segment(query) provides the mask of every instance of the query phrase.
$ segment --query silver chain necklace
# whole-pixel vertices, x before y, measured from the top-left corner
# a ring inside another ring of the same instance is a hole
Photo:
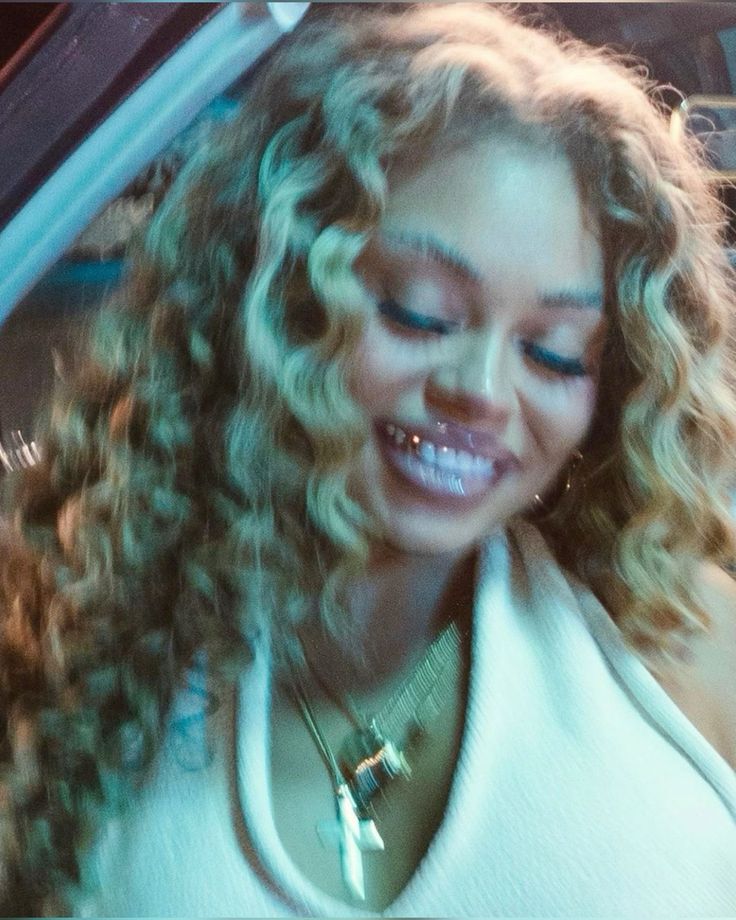
[[[384,850],[384,844],[370,811],[374,798],[389,783],[398,777],[409,778],[412,770],[407,755],[413,744],[427,732],[451,689],[462,662],[462,637],[454,620],[436,637],[419,663],[379,712],[365,719],[349,697],[341,698],[323,684],[310,667],[312,677],[355,725],[335,757],[317,721],[303,681],[297,670],[292,673],[292,691],[305,723],[328,770],[332,782],[336,819],[318,824],[317,830],[325,845],[336,846],[339,852],[343,882],[352,896],[360,901],[365,899],[363,852]]]

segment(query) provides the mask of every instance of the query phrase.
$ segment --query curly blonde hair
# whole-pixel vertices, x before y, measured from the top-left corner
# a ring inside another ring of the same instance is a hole
[[[0,689],[5,730],[1,766],[4,914],[58,913],[79,877],[80,860],[100,821],[131,792],[156,754],[173,691],[196,650],[207,649],[211,669],[227,675],[246,661],[253,636],[267,628],[287,643],[293,626],[319,597],[324,616],[339,626],[339,586],[365,565],[369,544],[381,535],[347,491],[347,472],[366,435],[366,423],[347,393],[346,371],[367,304],[352,265],[381,219],[391,174],[419,168],[424,158],[492,130],[554,141],[566,151],[601,226],[611,332],[603,361],[599,404],[576,484],[554,512],[537,522],[561,562],[597,589],[632,646],[663,645],[670,633],[706,622],[691,594],[689,574],[700,559],[721,563],[735,555],[728,503],[736,440],[730,328],[731,279],[719,236],[725,218],[706,180],[697,150],[674,139],[642,73],[566,37],[530,29],[506,10],[483,4],[416,5],[390,11],[337,5],[306,18],[259,72],[239,115],[191,160],[132,253],[132,270],[118,303],[100,314],[88,354],[73,380],[58,389],[49,413],[43,464],[23,473],[13,497],[14,521],[3,539]],[[136,770],[125,757],[136,741]]]

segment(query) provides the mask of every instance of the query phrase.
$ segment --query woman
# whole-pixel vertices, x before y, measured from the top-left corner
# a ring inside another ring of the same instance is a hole
[[[396,9],[336,7],[306,20],[261,71],[240,116],[186,169],[139,244],[122,305],[103,314],[77,380],[53,401],[43,465],[22,474],[3,564],[5,906],[9,913],[284,916],[293,915],[724,915],[736,910],[735,588],[720,567],[735,555],[727,501],[736,436],[729,320],[732,289],[718,234],[724,219],[693,150],[671,138],[641,76],[579,44],[529,28],[495,6],[421,5]]]

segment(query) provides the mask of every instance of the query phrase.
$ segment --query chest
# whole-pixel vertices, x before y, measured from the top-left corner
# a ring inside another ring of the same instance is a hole
[[[297,711],[283,700],[273,707],[270,766],[273,819],[282,844],[298,869],[315,887],[340,902],[377,911],[384,910],[406,888],[441,825],[450,794],[462,734],[465,692],[460,678],[433,721],[432,728],[406,751],[412,774],[408,778],[396,777],[372,801],[371,815],[380,843],[367,827],[359,840],[339,819],[339,810],[330,774],[314,740]],[[352,895],[345,879],[346,848],[353,848],[353,858],[360,860],[365,890],[364,900]],[[320,720],[321,732],[337,748],[348,727],[338,712],[322,710]]]
[[[736,771],[736,686],[729,689],[729,685],[734,683],[734,675],[724,674],[722,683],[712,671],[706,671],[704,676],[687,672],[674,671],[666,674],[656,674],[657,681],[681,712],[731,768]]]
[[[386,853],[367,857],[368,898],[362,909],[381,909],[408,883],[407,896],[396,901],[396,913],[425,916],[604,915],[626,917],[681,915],[732,916],[736,910],[736,787],[721,784],[723,798],[697,771],[697,750],[693,762],[653,730],[637,709],[608,698],[596,698],[584,731],[550,707],[539,705],[540,693],[530,674],[517,668],[502,674],[503,663],[497,660],[495,673],[504,679],[469,708],[454,780],[446,748],[417,763],[417,776],[380,805],[377,823],[386,842]],[[331,913],[317,896],[301,894],[301,878],[348,907],[335,850],[323,847],[314,826],[335,814],[325,768],[299,734],[275,733],[270,745],[270,779],[263,768],[268,745],[259,725],[263,707],[256,693],[246,693],[238,724],[237,754],[225,746],[206,769],[194,769],[168,744],[153,782],[98,853],[94,900],[86,913],[91,916],[323,916]],[[271,829],[272,819],[289,864],[278,855]],[[450,753],[456,751],[458,717]],[[587,697],[576,692],[578,706]]]
[[[645,660],[644,664],[661,687],[680,711],[732,769],[736,769],[736,644],[731,649],[721,634],[708,632],[692,640],[687,654],[666,663]]]

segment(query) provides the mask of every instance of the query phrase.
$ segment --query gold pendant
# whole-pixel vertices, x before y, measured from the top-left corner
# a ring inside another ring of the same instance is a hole
[[[349,786],[359,810],[364,814],[377,792],[393,779],[400,776],[407,778],[411,775],[411,769],[404,755],[393,742],[384,738],[379,732],[373,721],[368,728],[355,732],[347,739],[340,752],[339,759],[340,769]]]

